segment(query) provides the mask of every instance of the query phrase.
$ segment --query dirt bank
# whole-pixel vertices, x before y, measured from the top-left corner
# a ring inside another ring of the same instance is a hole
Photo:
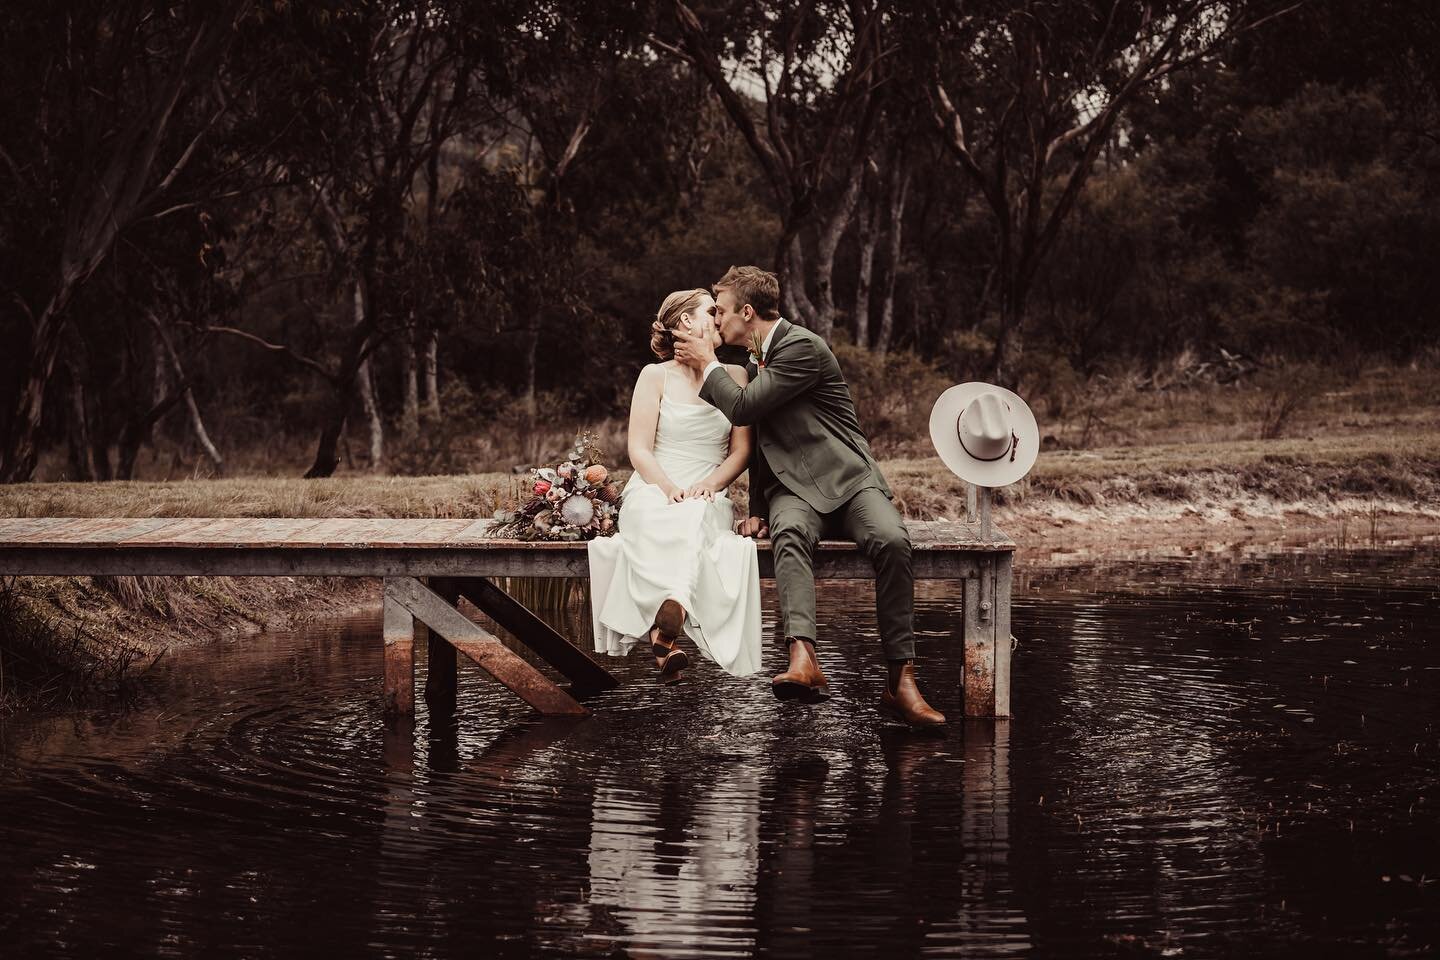
[[[0,589],[0,711],[109,691],[141,674],[171,647],[267,630],[284,629],[315,620],[346,615],[379,603],[378,580],[346,578],[114,577],[7,577]]]

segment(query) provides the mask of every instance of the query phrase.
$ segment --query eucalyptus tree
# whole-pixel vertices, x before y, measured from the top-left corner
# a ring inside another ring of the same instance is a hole
[[[693,8],[682,0],[669,0],[668,12],[652,40],[656,47],[686,60],[706,79],[726,111],[744,147],[751,151],[762,169],[781,223],[775,254],[787,313],[829,338],[835,318],[833,267],[839,241],[855,210],[871,145],[868,139],[882,81],[884,4],[871,0],[809,0],[799,3],[752,0],[740,3],[695,3]],[[817,260],[814,276],[818,303],[810,301],[802,233],[815,227]]]
[[[567,396],[612,394],[614,334],[627,318],[645,315],[627,304],[620,316],[607,308],[606,293],[627,270],[625,260],[661,242],[674,217],[699,190],[707,139],[704,89],[678,64],[655,58],[647,44],[649,21],[643,8],[592,4],[579,0],[534,3],[506,33],[495,35],[497,56],[486,61],[487,98],[500,117],[487,149],[458,171],[453,216],[445,218],[449,238],[470,251],[473,281],[452,276],[446,286],[473,289],[470,323],[483,328],[503,365],[491,370],[495,379],[512,387],[525,418],[539,414],[539,394],[564,382]],[[574,385],[577,373],[586,379],[583,388]]]
[[[968,3],[932,2],[907,7],[907,55],[927,61],[934,127],[962,175],[974,184],[989,215],[993,240],[992,267],[998,322],[989,368],[996,380],[1013,380],[1010,362],[1025,325],[1027,301],[1038,274],[1106,147],[1123,135],[1122,119],[1132,106],[1178,70],[1222,56],[1232,40],[1296,9],[1301,3],[1249,3],[1239,0],[1110,0],[1083,3],[1072,0],[977,0]]]
[[[28,480],[35,470],[47,391],[67,339],[74,299],[111,255],[117,240],[139,219],[161,212],[171,190],[227,107],[210,94],[236,32],[252,7],[250,0],[220,0],[204,4],[165,2],[82,2],[57,4],[23,1],[9,6],[0,63],[0,123],[5,139],[0,155],[0,177],[8,181],[0,238],[5,249],[0,272],[7,331],[17,344],[6,379],[15,386],[1,409],[6,419],[0,478],[7,482]]]
[[[384,459],[384,427],[370,361],[378,347],[407,326],[405,317],[392,307],[394,277],[388,266],[400,261],[419,180],[445,146],[461,135],[477,91],[476,76],[495,12],[491,6],[439,0],[391,0],[360,4],[334,1],[279,5],[243,38],[246,54],[267,65],[264,83],[236,94],[244,97],[251,120],[248,146],[260,150],[288,209],[300,213],[309,243],[281,250],[287,267],[300,255],[311,258],[327,280],[318,294],[330,302],[314,313],[324,341],[311,351],[297,345],[300,331],[282,331],[279,343],[252,329],[212,323],[206,332],[238,337],[286,356],[324,381],[329,397],[319,415],[319,437],[307,477],[329,477],[340,463],[339,448],[352,407],[359,400],[369,432],[369,465],[378,470]]]

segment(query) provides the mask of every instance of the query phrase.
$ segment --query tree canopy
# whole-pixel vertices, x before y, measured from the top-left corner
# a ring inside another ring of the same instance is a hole
[[[0,43],[0,323],[10,348],[0,358],[0,476],[126,478],[159,443],[189,451],[190,471],[279,468],[322,477],[342,468],[401,471],[454,468],[443,445],[454,433],[529,432],[537,420],[603,418],[623,411],[658,303],[672,289],[709,285],[732,263],[755,262],[781,273],[785,313],[835,341],[911,355],[950,378],[985,376],[1040,394],[1114,369],[1151,370],[1181,354],[1223,350],[1271,362],[1433,355],[1440,325],[1440,11],[1423,0],[984,0],[898,4],[872,0],[656,0],[619,6],[568,0],[237,0],[200,4],[140,0],[54,4],[16,0]]]

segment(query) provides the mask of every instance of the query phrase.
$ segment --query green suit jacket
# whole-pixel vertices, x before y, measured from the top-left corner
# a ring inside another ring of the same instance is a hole
[[[812,332],[782,319],[773,335],[763,370],[749,364],[751,379],[743,389],[722,369],[714,369],[701,387],[700,397],[721,411],[736,426],[754,426],[756,435],[750,466],[750,516],[768,517],[767,491],[775,480],[804,500],[820,514],[832,513],[862,489],[873,486],[892,497],[858,421],[850,393],[835,357],[825,341]]]

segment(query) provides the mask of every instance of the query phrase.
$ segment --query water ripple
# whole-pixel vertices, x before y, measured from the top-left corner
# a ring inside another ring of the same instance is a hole
[[[465,666],[456,713],[387,724],[379,714],[379,624],[372,618],[178,652],[126,708],[9,722],[0,745],[0,936],[28,957],[120,952],[167,956],[318,952],[352,955],[922,956],[1322,954],[1351,948],[1423,956],[1440,941],[1436,791],[1440,767],[1440,635],[1433,620],[1439,563],[1433,549],[1157,561],[1022,571],[1016,585],[1013,722],[954,722],[948,738],[916,736],[881,724],[874,708],[881,684],[869,587],[831,583],[820,590],[821,656],[836,696],[818,710],[774,701],[764,675],[737,681],[703,665],[678,687],[657,686],[644,656],[609,662],[626,684],[594,700],[585,721],[543,721]],[[959,718],[959,609],[954,585],[922,584],[916,597],[923,686],[941,708]]]

